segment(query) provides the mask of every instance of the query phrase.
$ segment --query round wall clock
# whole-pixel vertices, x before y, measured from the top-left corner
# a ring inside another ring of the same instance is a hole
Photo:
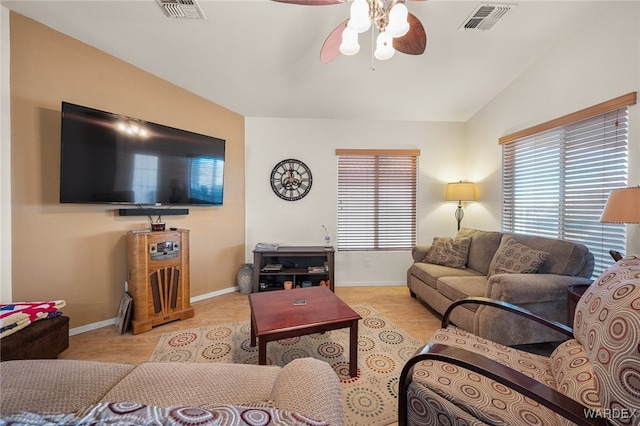
[[[312,184],[312,175],[310,170],[304,162],[294,159],[287,159],[278,163],[272,170],[270,182],[274,193],[283,200],[292,201],[298,200],[307,195],[311,188]]]

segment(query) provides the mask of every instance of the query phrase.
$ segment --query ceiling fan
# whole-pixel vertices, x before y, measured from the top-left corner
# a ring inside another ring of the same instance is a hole
[[[425,52],[427,38],[423,25],[417,17],[409,12],[404,4],[406,0],[272,0],[278,2],[300,5],[319,6],[347,3],[351,3],[350,18],[342,22],[329,34],[322,47],[320,55],[321,63],[325,64],[336,58],[339,54],[352,55],[359,51],[358,34],[365,32],[373,25],[379,30],[376,42],[375,58],[382,60],[389,59],[396,51],[412,55],[419,55]]]

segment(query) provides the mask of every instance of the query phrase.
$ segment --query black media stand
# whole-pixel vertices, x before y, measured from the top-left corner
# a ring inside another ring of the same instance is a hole
[[[301,287],[304,281],[310,281],[312,286],[319,286],[323,281],[329,284],[329,288],[334,292],[334,269],[335,263],[334,259],[335,249],[331,246],[327,247],[319,246],[282,246],[275,250],[254,250],[254,265],[253,292],[284,289],[284,281],[292,281],[294,287]],[[282,265],[281,269],[271,270],[264,270],[266,265]]]

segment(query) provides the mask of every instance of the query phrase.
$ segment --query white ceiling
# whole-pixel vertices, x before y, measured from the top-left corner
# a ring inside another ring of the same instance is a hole
[[[547,1],[537,0],[501,1],[519,5],[496,26],[488,32],[458,30],[480,1],[439,0],[407,2],[408,10],[420,19],[427,32],[427,50],[422,56],[397,54],[388,61],[371,60],[371,31],[360,36],[361,51],[353,57],[341,56],[324,66],[319,59],[320,50],[327,35],[349,15],[349,5],[305,6],[278,3],[267,0],[198,0],[207,20],[168,19],[155,0],[68,1],[2,0],[4,6],[115,56],[242,115],[252,117],[279,117],[433,121],[465,121],[470,118],[557,43],[579,27],[597,24],[597,19],[619,1]]]

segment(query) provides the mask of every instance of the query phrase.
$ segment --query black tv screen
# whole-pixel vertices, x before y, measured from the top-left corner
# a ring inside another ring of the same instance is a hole
[[[64,102],[62,102],[60,203],[100,203],[154,205],[222,205],[225,156],[225,140],[157,124],[129,117]]]

